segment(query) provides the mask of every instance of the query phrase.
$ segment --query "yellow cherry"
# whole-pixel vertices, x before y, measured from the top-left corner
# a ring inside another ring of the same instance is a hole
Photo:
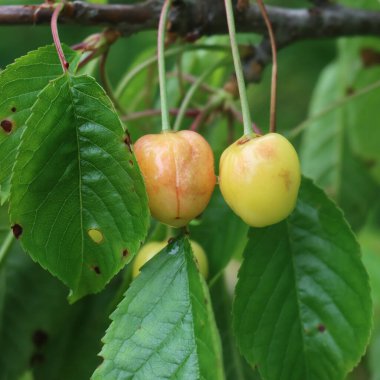
[[[134,149],[138,163],[144,178],[149,200],[149,205],[152,215],[161,222],[174,227],[182,227],[203,212],[209,201],[215,185],[216,179],[214,171],[214,160],[211,148],[205,139],[196,132],[184,130],[177,132],[167,132],[160,134],[152,134],[141,137],[134,145]]]
[[[165,240],[160,242],[150,242],[144,245],[140,250],[134,260],[132,268],[132,275],[134,279],[139,275],[141,267],[148,261],[154,257],[158,253],[168,244]],[[208,273],[208,261],[205,252],[201,246],[196,242],[190,239],[190,244],[195,258],[196,264],[201,274],[207,279]]]
[[[295,149],[287,139],[278,133],[270,133],[263,136],[244,136],[226,149],[221,156],[219,171],[219,183],[222,194],[226,202],[238,216],[242,218],[248,225],[255,227],[263,227],[277,223],[286,218],[294,209],[296,202],[301,179],[299,159]]]

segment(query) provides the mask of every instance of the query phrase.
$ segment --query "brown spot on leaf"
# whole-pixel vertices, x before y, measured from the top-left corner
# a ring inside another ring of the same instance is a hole
[[[39,348],[46,344],[48,340],[48,335],[44,330],[38,329],[33,333],[32,338],[33,344],[38,348]]]
[[[9,120],[5,120],[7,119],[3,120],[2,120],[0,124],[1,128],[7,133],[10,133],[12,131],[13,123]]]
[[[13,224],[15,225],[11,226],[12,231],[15,238],[18,239],[22,235],[23,229],[20,224]]]
[[[17,110],[15,106],[14,105],[11,109],[11,112],[15,113]]]
[[[320,323],[317,327],[318,331],[322,333],[325,332],[326,328],[325,325],[321,324]]]
[[[129,160],[130,167],[131,165],[133,168],[134,164],[133,160]]]
[[[124,249],[122,252],[122,256],[125,257],[129,256],[129,252],[128,249]]]
[[[172,237],[168,239],[168,244],[170,244],[176,239]]]
[[[98,266],[93,266],[92,268],[96,274],[100,275],[101,273],[100,267]]]
[[[132,153],[132,149],[131,147],[132,143],[130,135],[127,131],[126,134],[124,138],[124,142],[127,146],[130,152],[131,153]]]
[[[351,86],[349,87],[347,87],[346,90],[346,95],[349,96],[353,95],[355,93],[355,89]]]
[[[373,66],[380,65],[380,52],[375,50],[371,48],[365,48],[361,49],[360,54],[363,66],[366,68],[373,67]]]

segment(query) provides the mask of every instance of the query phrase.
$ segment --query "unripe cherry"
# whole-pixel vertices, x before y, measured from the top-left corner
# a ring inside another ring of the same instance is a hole
[[[205,139],[199,134],[192,131],[184,130],[177,132],[165,132],[161,134],[152,134],[141,137],[135,144],[134,149],[138,163],[144,178],[149,200],[149,205],[152,215],[161,222],[174,227],[182,227],[203,212],[209,201],[215,185],[216,179],[214,171],[214,158],[211,148]]]
[[[158,253],[167,245],[167,241],[154,241],[146,244],[141,248],[133,262],[132,273],[132,277],[135,278],[140,274],[140,270],[143,265],[151,259]],[[196,260],[196,264],[200,272],[206,279],[208,275],[208,260],[204,250],[196,241],[190,240],[190,244]]]
[[[226,149],[221,156],[219,172],[219,183],[222,194],[225,200],[235,213],[239,216],[249,225],[255,227],[262,227],[274,224],[286,218],[294,209],[296,202],[301,179],[299,159],[295,149],[285,137],[276,133],[270,133],[263,136],[244,136]]]

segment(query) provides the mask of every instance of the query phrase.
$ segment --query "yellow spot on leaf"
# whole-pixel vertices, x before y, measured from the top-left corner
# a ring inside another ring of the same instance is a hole
[[[100,230],[96,229],[89,229],[88,232],[89,237],[95,242],[95,243],[100,244],[104,241],[104,237],[103,233]]]

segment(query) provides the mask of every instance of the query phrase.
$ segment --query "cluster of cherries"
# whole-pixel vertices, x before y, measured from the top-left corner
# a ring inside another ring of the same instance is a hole
[[[300,184],[300,165],[297,153],[289,141],[278,133],[269,133],[262,136],[254,135],[245,135],[227,148],[221,156],[219,167],[219,184],[221,192],[226,202],[231,208],[244,222],[253,227],[265,227],[279,222],[286,218],[294,209]],[[134,144],[134,151],[145,181],[151,213],[158,221],[173,227],[183,227],[203,212],[211,198],[216,182],[213,152],[207,141],[197,132],[184,130],[177,132],[164,132],[160,134],[150,134],[142,137]],[[142,260],[141,251],[136,261],[140,260],[135,266],[135,276],[141,266],[148,259]],[[194,250],[198,261],[204,261],[198,253]],[[157,253],[163,246],[155,247]]]

